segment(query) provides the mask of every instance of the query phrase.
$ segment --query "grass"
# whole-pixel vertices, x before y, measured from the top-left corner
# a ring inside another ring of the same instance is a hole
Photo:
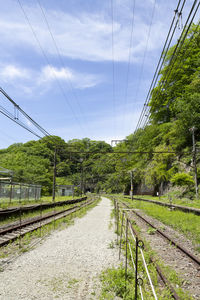
[[[194,199],[196,200],[192,200],[187,198],[182,198],[180,199],[175,196],[171,195],[173,196],[164,195],[160,197],[158,197],[147,195],[136,195],[132,198],[134,199],[134,197],[137,198],[139,198],[151,200],[158,201],[170,204],[174,204],[188,207],[199,208],[200,210],[200,200]]]
[[[147,214],[157,219],[166,225],[168,225],[172,227],[176,230],[183,234],[192,241],[196,250],[200,252],[200,217],[191,213],[185,213],[181,211],[175,210],[171,210],[168,208],[156,205],[156,204],[141,201],[136,201],[130,202],[132,201],[126,198],[120,197],[121,200],[128,202],[129,205],[133,208],[141,209],[142,210]]]
[[[74,278],[70,279],[68,282],[68,286],[66,287],[70,288],[73,288],[75,284],[76,284],[80,281],[78,279]]]
[[[42,215],[44,215],[50,212],[54,212],[54,208],[49,208],[42,210],[41,211],[39,206],[39,209],[34,211],[26,211],[21,213],[21,220],[23,221],[26,219],[36,217]],[[8,217],[3,220],[0,221],[0,226],[8,224],[12,222],[15,222],[20,220],[20,213],[19,211],[16,215]],[[68,204],[61,206],[59,206],[55,207],[55,212],[58,212],[62,210],[67,209],[74,206],[75,205],[73,204]],[[80,205],[80,203],[76,203],[78,204],[74,204],[76,205]]]
[[[52,196],[44,196],[40,198],[42,199],[36,200],[32,199],[28,200],[24,200],[14,199],[10,202],[11,201],[7,198],[0,198],[0,208],[4,209],[6,208],[19,206],[30,205],[45,203],[49,203],[53,202],[52,200]],[[81,198],[79,195],[79,197],[67,196],[59,196],[55,197],[55,202],[71,200]]]
[[[135,294],[134,285],[135,277],[131,262],[131,257],[130,252],[128,246],[128,272],[127,281],[125,284],[125,271],[123,266],[121,265],[117,268],[110,268],[104,271],[101,276],[102,286],[102,290],[101,299],[113,299],[117,296],[122,299],[134,299],[134,292]],[[157,294],[159,300],[164,300],[173,299],[167,287],[164,288],[160,286],[158,279],[157,271],[156,270],[150,259],[151,256],[156,256],[156,253],[152,251],[148,243],[144,239],[143,241],[146,245],[144,253],[145,259],[147,263],[149,272]],[[171,283],[175,289],[181,300],[192,300],[191,296],[181,288],[183,282],[178,275],[174,270],[168,267],[167,267],[161,260],[157,262],[158,264],[164,272],[165,275]],[[143,265],[140,254],[139,256],[138,267],[138,271],[140,275],[143,279],[143,285],[142,287],[144,299],[154,299],[150,290],[149,284]],[[135,243],[133,240],[131,235],[129,235],[129,240],[131,244],[131,248],[134,256]],[[123,236],[122,243],[122,250],[125,254],[125,240]],[[139,233],[140,231],[137,225],[132,222],[134,229]],[[119,228],[121,229],[121,223]]]

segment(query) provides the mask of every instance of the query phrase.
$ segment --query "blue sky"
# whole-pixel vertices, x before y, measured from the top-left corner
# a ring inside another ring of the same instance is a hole
[[[27,15],[34,32],[34,35],[17,0],[0,0],[1,7],[0,16],[0,85],[16,102],[27,113],[50,133],[61,137],[66,140],[87,137],[91,139],[109,142],[113,139],[121,139],[133,132],[136,125],[146,97],[174,12],[178,2],[173,0],[157,0],[155,4],[153,0],[135,1],[135,7],[132,42],[130,48],[132,14],[133,0],[113,0],[114,18],[112,25],[111,0],[40,0],[41,9],[37,0],[20,0],[22,6]],[[0,113],[0,131],[1,149],[13,143],[36,139],[32,135],[13,123]],[[114,57],[114,98],[113,95],[112,27],[113,25]],[[183,23],[193,1],[188,0],[183,15]],[[12,110],[4,98],[0,95],[0,104]],[[57,47],[57,50],[44,18],[43,11]],[[180,31],[178,28],[173,43],[177,40]],[[130,60],[129,77],[127,72]]]

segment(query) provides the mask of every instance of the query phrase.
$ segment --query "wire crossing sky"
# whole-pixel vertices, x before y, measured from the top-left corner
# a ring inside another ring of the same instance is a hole
[[[174,15],[174,11],[180,1],[130,0],[75,0],[60,0],[56,1],[50,0],[0,0],[1,7],[0,16],[0,31],[1,37],[0,54],[0,85],[13,100],[30,116],[51,134],[59,136],[66,140],[87,137],[94,140],[104,140],[109,143],[114,139],[123,139],[134,131],[138,122],[146,97]],[[14,143],[25,142],[35,137],[7,119],[4,115],[0,114],[0,131],[1,149]],[[186,0],[181,19],[184,24],[193,3],[191,0]],[[7,110],[11,109],[2,94],[0,96],[0,106]],[[176,43],[181,31],[177,26],[172,41],[172,45]],[[27,119],[26,126],[32,126]]]

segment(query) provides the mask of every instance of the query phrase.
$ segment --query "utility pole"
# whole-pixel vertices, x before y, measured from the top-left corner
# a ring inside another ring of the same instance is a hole
[[[197,173],[196,157],[196,148],[195,135],[195,131],[196,129],[193,125],[193,127],[189,129],[192,134],[193,150],[192,149],[193,159],[194,174],[195,188],[196,198],[198,198],[198,188]]]
[[[130,173],[131,183],[131,200],[133,200],[133,170],[132,170],[128,173]]]
[[[53,188],[52,199],[54,203],[55,201],[55,197],[56,183],[56,156],[57,150],[55,147],[54,154],[54,161],[53,176]]]
[[[81,159],[79,160],[81,164],[81,198],[83,194],[83,158],[79,158]]]

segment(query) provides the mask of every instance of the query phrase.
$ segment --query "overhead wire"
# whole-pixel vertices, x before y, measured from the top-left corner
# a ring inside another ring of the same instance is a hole
[[[44,20],[53,43],[58,56],[59,61],[61,66],[65,69],[66,67],[61,55],[59,48],[52,31],[48,20],[44,9],[41,4],[40,0],[36,0],[36,1],[38,4],[42,14]],[[76,93],[74,87],[70,78],[66,79],[68,80],[69,86],[72,92],[73,96],[76,101],[77,105],[79,108],[81,114],[83,115],[83,116],[85,120],[85,116],[83,112],[82,108],[80,104]]]
[[[111,34],[111,38],[112,56],[112,90],[113,114],[113,129],[114,135],[115,137],[116,131],[116,103],[115,86],[115,62],[114,45],[114,11],[113,0],[109,0],[111,1],[111,19],[112,25]]]
[[[187,19],[186,21],[180,37],[171,57],[169,67],[170,65],[170,68],[165,75],[165,76],[159,86],[163,89],[164,89],[167,83],[167,79],[169,79],[169,77],[172,71],[181,49],[182,49],[183,46],[189,30],[190,29],[194,19],[196,15],[200,5],[200,0],[191,19],[189,25],[187,25],[194,9],[196,4],[197,4],[197,0],[195,0],[193,4]],[[143,126],[144,128],[147,124],[150,116],[150,108],[147,117]],[[192,36],[189,38],[190,42],[189,43],[191,42],[195,34],[195,31]],[[182,57],[185,56],[186,52],[185,50],[182,54]],[[196,29],[196,31],[199,26],[199,24]],[[187,49],[188,51],[188,46],[190,45],[188,44]]]
[[[50,61],[49,60],[44,50],[41,45],[41,44],[33,27],[26,12],[23,7],[21,3],[21,0],[17,0],[21,9],[28,24],[35,39],[46,61],[48,66],[51,67]],[[83,130],[84,130],[79,120],[76,115],[72,106],[65,92],[65,91],[59,81],[53,68],[52,67],[53,75],[60,90],[62,95],[71,111],[74,118],[78,124],[82,131]]]
[[[37,134],[37,133],[32,130],[22,122],[14,117],[11,113],[2,106],[0,104],[0,113],[1,113],[8,118],[19,125],[20,126],[28,131],[34,135],[38,138],[41,139],[39,138],[43,138]]]
[[[161,55],[155,71],[154,76],[149,89],[144,105],[137,124],[135,131],[137,131],[141,125],[146,113],[148,109],[148,104],[150,99],[151,93],[155,86],[157,82],[160,72],[165,61],[165,58],[167,54],[167,52],[170,46],[176,30],[179,21],[177,20],[175,24],[175,26],[174,23],[177,15],[177,12],[179,12],[179,14],[182,14],[183,9],[185,5],[186,0],[183,1],[180,11],[178,11],[181,2],[181,0],[179,0],[178,4],[175,10],[174,11],[175,13],[168,33],[167,36]],[[172,27],[173,29],[173,31],[172,32]],[[173,28],[173,24],[174,26],[174,28]],[[168,40],[168,38],[169,39],[169,43]],[[170,36],[171,33],[171,38]],[[168,41],[168,45],[167,44]],[[164,57],[163,55],[164,53]]]
[[[40,136],[27,126],[21,121],[20,122],[18,114],[16,118],[16,110],[19,112],[33,125],[42,133],[46,136],[50,136],[50,133],[49,133],[35,121],[14,101],[0,86],[0,91],[14,107],[14,111],[15,111],[14,115],[12,114],[2,106],[0,106],[1,107],[1,111],[0,112],[16,123],[17,123],[22,127],[32,133],[36,136],[40,138],[42,137]]]
[[[164,85],[166,84],[167,80],[169,77],[171,73],[173,67],[177,59],[181,49],[187,36],[189,30],[193,22],[195,16],[198,10],[200,5],[200,0],[199,3],[192,17],[188,26],[187,25],[188,22],[192,12],[194,9],[194,4],[187,19],[186,23],[183,29],[180,37],[173,53],[171,58],[170,59],[170,64],[172,64],[167,72],[167,76],[164,81]],[[193,2],[195,3],[197,2]],[[184,53],[183,54],[184,56]]]
[[[133,43],[133,34],[134,30],[135,12],[135,0],[133,0],[132,13],[131,30],[130,40],[129,49],[128,63],[127,67],[126,78],[125,88],[124,105],[123,121],[123,125],[124,127],[125,118],[125,114],[127,106],[127,101],[128,91],[129,81],[130,69],[131,59]]]
[[[135,96],[135,99],[137,99],[141,84],[143,74],[144,66],[145,61],[148,48],[150,36],[151,35],[151,31],[153,22],[154,14],[155,14],[156,0],[154,0],[153,8],[152,10],[151,19],[148,32],[147,37],[145,49],[143,56],[142,65],[140,72],[138,83]]]
[[[167,52],[169,48],[176,29],[178,24],[178,19],[174,27],[173,26],[176,19],[177,12],[179,8],[180,4],[182,0],[179,0],[178,4],[175,10],[174,11],[174,16],[170,26],[170,28],[168,32],[167,37],[164,44],[159,60],[157,65],[156,68],[151,84],[147,94],[143,108],[138,121],[135,131],[137,131],[137,130],[140,126],[141,121],[145,113],[145,107],[147,104],[152,90],[155,86],[159,76],[161,68],[162,68]],[[171,33],[172,29],[173,27],[173,30],[172,35]],[[170,38],[170,33],[171,35],[171,37]],[[169,39],[169,43],[168,41]],[[168,42],[168,46],[167,44]],[[183,7],[182,8],[183,10]]]

